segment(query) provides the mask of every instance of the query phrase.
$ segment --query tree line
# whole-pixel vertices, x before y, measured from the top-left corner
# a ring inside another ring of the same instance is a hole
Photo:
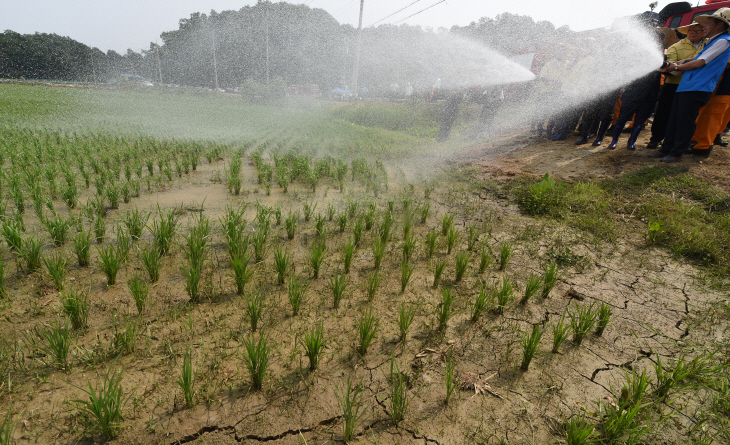
[[[0,35],[0,78],[48,79],[68,81],[105,82],[122,74],[131,74],[162,83],[204,87],[234,88],[252,82],[263,84],[317,84],[323,89],[348,86],[357,45],[357,30],[350,25],[340,24],[326,11],[284,2],[260,1],[237,11],[197,13],[179,21],[178,29],[162,33],[160,46],[151,42],[148,49],[137,52],[129,50],[124,54],[92,48],[68,37],[41,33],[23,35],[9,30]],[[385,89],[394,82],[403,84],[418,76],[427,60],[417,63],[414,55],[405,49],[408,43],[436,33],[449,33],[474,39],[505,52],[554,41],[571,32],[565,28],[556,29],[550,22],[536,22],[530,17],[505,13],[493,18],[482,18],[467,26],[435,31],[407,25],[385,25],[363,29],[363,35],[360,85],[376,90]],[[394,42],[404,43],[389,58],[383,53],[383,49]]]

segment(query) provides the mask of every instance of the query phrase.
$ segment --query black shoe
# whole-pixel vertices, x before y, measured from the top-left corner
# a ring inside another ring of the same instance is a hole
[[[694,156],[695,156],[703,158],[708,158],[710,155],[712,150],[712,146],[708,149],[704,149],[698,150],[692,149],[688,151],[688,153]]]
[[[680,162],[683,160],[682,156],[675,156],[668,154],[660,159],[661,162],[668,163],[673,163]]]
[[[659,144],[659,142],[650,141],[646,146],[647,149],[654,149],[658,148]]]
[[[697,145],[697,141],[692,140],[690,143],[689,147],[692,148],[696,145]]]
[[[653,158],[662,158],[668,154],[659,150],[658,150],[648,154],[648,157]]]
[[[602,138],[597,138],[592,144],[592,146],[600,146],[602,143]]]
[[[617,147],[618,140],[613,140],[607,148],[612,149],[618,148]]]
[[[575,142],[575,145],[582,145],[587,143],[588,137],[586,136],[582,136],[579,140]]]
[[[723,140],[722,140],[720,135],[717,135],[713,142],[713,145],[717,145],[719,146],[726,147],[730,144],[729,143]]]
[[[627,143],[627,149],[632,151],[636,150],[635,142],[631,141]]]

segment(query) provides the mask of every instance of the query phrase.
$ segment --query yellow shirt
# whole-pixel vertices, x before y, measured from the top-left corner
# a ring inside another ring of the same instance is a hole
[[[704,47],[704,39],[697,48],[690,42],[688,38],[686,38],[678,42],[668,48],[666,53],[667,57],[667,62],[674,62],[690,58],[694,58]],[[683,75],[681,75],[667,76],[666,77],[665,83],[679,84]]]

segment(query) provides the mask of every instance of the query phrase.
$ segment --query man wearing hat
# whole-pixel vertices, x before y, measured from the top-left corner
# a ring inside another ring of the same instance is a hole
[[[710,99],[730,58],[730,36],[727,31],[730,26],[730,8],[721,8],[710,16],[697,16],[695,20],[704,27],[706,42],[704,48],[693,60],[682,60],[669,64],[665,72],[678,71],[683,73],[682,77],[673,101],[666,134],[662,147],[658,150],[649,154],[649,157],[658,158],[663,162],[670,163],[681,161],[682,156],[689,146],[692,137],[696,128],[696,120],[700,110]]]
[[[676,76],[667,75],[659,95],[656,110],[651,129],[651,138],[646,148],[656,149],[665,137],[673,100],[683,74],[679,73]],[[704,46],[704,30],[703,26],[696,22],[692,22],[691,24],[678,28],[677,31],[688,36],[667,48],[666,54],[668,63],[673,63],[681,60],[694,58],[697,54]]]

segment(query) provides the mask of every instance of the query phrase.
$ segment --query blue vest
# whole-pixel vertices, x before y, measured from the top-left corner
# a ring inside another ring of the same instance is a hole
[[[691,91],[706,92],[713,92],[728,63],[730,56],[730,46],[725,51],[712,60],[704,66],[693,70],[689,70],[684,73],[680,82],[677,92],[687,92]],[[718,36],[695,57],[695,60],[720,40],[730,40],[730,35],[724,33]]]

